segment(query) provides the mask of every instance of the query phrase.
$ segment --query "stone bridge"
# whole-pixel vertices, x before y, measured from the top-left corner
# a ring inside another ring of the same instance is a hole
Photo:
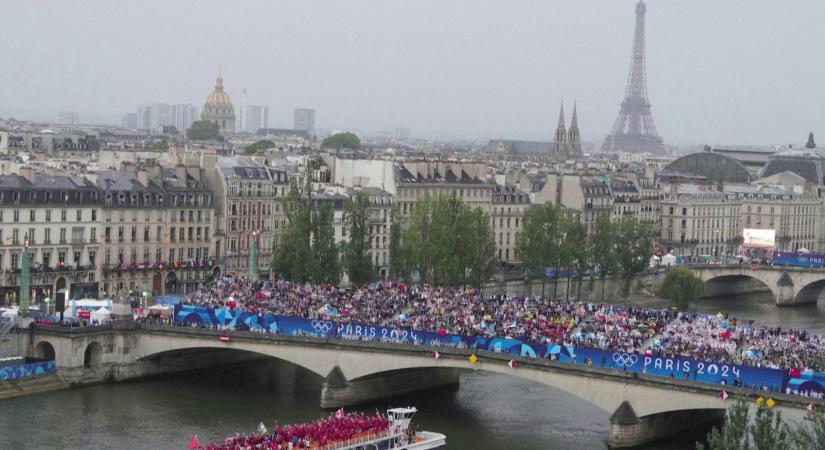
[[[131,379],[180,371],[200,369],[264,358],[275,358],[302,367],[318,376],[322,386],[321,407],[328,408],[372,402],[403,394],[411,394],[428,389],[458,384],[460,372],[480,370],[528,379],[554,389],[565,391],[611,414],[608,442],[613,448],[635,446],[720,418],[728,403],[719,398],[719,386],[538,359],[516,358],[517,366],[513,369],[507,364],[513,356],[490,352],[477,352],[479,362],[471,363],[469,349],[437,348],[441,357],[434,359],[431,352],[436,348],[412,345],[269,335],[252,332],[233,332],[228,335],[212,330],[151,326],[128,329],[66,329],[43,327],[27,330],[25,334],[35,356],[55,359],[59,375],[74,385]],[[779,408],[801,415],[808,403],[799,397],[778,394],[774,397]],[[731,396],[754,397],[754,393],[747,389],[726,387]]]
[[[761,289],[770,290],[778,306],[786,306],[816,303],[819,296],[825,287],[825,270],[793,267],[777,267],[765,265],[752,266],[744,265],[693,265],[689,267],[705,282],[705,297],[745,294]]]

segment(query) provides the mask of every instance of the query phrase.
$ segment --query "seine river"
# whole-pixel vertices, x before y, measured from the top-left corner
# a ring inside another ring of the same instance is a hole
[[[247,367],[127,383],[102,385],[0,402],[0,449],[184,449],[194,432],[202,442],[221,439],[237,432],[252,432],[259,422],[294,423],[315,420],[330,413],[319,410],[320,379],[296,367],[271,361]],[[467,372],[461,377],[461,389],[434,393],[423,398],[398,400],[394,403],[360,408],[367,412],[413,403],[420,410],[416,422],[421,428],[446,433],[449,449],[605,449],[609,415],[594,406],[565,393],[514,377]],[[704,301],[694,308],[707,313],[727,312],[736,317],[774,326],[802,327],[825,334],[825,303],[810,307],[777,309],[767,297]],[[692,449],[703,433],[695,433],[646,447],[650,449]],[[660,300],[643,300],[644,305],[667,306]]]

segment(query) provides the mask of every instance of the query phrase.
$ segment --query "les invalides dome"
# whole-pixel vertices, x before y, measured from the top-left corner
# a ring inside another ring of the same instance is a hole
[[[223,78],[219,70],[214,90],[207,98],[201,115],[201,119],[211,121],[219,126],[221,133],[227,132],[231,133],[235,132],[235,118],[234,107],[228,94],[224,91],[223,82]]]

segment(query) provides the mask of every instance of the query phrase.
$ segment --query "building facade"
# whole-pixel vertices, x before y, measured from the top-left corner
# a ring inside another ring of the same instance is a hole
[[[97,298],[99,289],[100,233],[101,193],[89,179],[75,177],[37,176],[32,169],[20,169],[20,175],[0,176],[0,287],[0,304],[18,304],[20,297],[22,254],[26,250],[30,258],[30,302],[43,310],[58,299],[68,300],[72,298]]]
[[[497,249],[497,257],[500,262],[512,264],[519,263],[516,246],[516,237],[522,228],[524,214],[530,205],[529,195],[518,190],[515,186],[507,185],[496,185],[492,193],[492,204],[490,212],[490,220]]]
[[[294,121],[293,128],[294,130],[305,131],[312,135],[315,133],[315,116],[316,112],[314,109],[304,108],[299,108],[294,111]]]
[[[256,133],[260,130],[269,128],[269,120],[268,118],[269,110],[267,106],[257,105],[247,105],[245,108],[245,114],[243,122],[243,130],[249,133]]]
[[[684,256],[686,260],[699,262],[708,259],[703,257],[708,256],[712,258],[735,254],[740,244],[741,232],[739,224],[740,200],[736,194],[716,191],[702,191],[691,185],[683,185],[673,191],[662,194],[660,206],[661,228],[661,242],[675,254]]]

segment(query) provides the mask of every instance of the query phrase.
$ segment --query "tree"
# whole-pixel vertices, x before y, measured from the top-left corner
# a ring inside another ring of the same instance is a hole
[[[708,435],[708,450],[748,450],[750,446],[748,432],[748,420],[749,406],[744,400],[740,400],[726,411],[725,423],[721,429],[714,427]],[[704,450],[705,446],[697,442],[696,450]]]
[[[344,264],[350,280],[353,284],[363,284],[376,279],[376,271],[369,253],[370,239],[368,232],[369,211],[370,205],[369,197],[363,192],[357,192],[353,199],[348,203],[346,208],[349,242],[344,245]]]
[[[825,417],[822,413],[812,412],[805,417],[805,423],[790,425],[783,420],[781,413],[764,404],[758,405],[753,422],[749,426],[749,406],[744,400],[740,400],[727,409],[725,423],[721,428],[714,427],[708,435],[708,446],[697,443],[696,450],[749,450],[753,448],[757,450],[808,450],[825,448]]]
[[[313,219],[312,223],[313,235],[312,249],[315,262],[313,265],[315,270],[310,279],[313,283],[325,283],[336,284],[340,281],[341,269],[338,247],[335,242],[333,222],[334,216],[331,203],[325,202],[313,211]]]
[[[217,124],[207,120],[200,120],[192,123],[191,127],[187,131],[187,138],[193,140],[217,140],[220,135],[220,129]]]
[[[629,295],[631,285],[636,276],[642,272],[648,267],[650,258],[653,252],[653,245],[652,240],[653,230],[649,223],[630,217],[625,217],[614,224],[616,241],[615,250],[615,260],[617,269],[622,280],[622,290],[624,298]]]
[[[695,302],[703,295],[704,284],[701,278],[697,276],[689,269],[682,267],[678,267],[669,269],[659,292],[662,297],[670,299],[682,308],[687,307],[690,303]]]
[[[591,243],[591,256],[593,264],[598,270],[599,277],[601,281],[601,301],[604,302],[605,298],[605,286],[607,273],[615,267],[615,252],[616,234],[608,214],[598,216],[595,222],[593,234],[590,239]]]
[[[516,238],[516,249],[527,270],[529,279],[542,278],[542,295],[545,295],[546,279],[545,272],[547,268],[554,267],[558,275],[562,238],[561,216],[559,208],[548,201],[543,205],[533,205],[527,209],[522,220],[522,229]]]
[[[263,151],[275,147],[275,144],[270,140],[260,140],[248,146],[244,149],[244,153],[249,154],[254,154],[260,151]]]
[[[389,254],[390,259],[389,272],[389,277],[393,279],[397,279],[410,273],[406,268],[406,260],[401,243],[402,239],[401,217],[397,207],[393,207],[391,215]]]
[[[312,255],[312,225],[311,208],[309,202],[303,198],[297,183],[293,179],[290,184],[290,189],[288,195],[281,203],[287,219],[287,223],[280,241],[276,243],[273,253],[273,262],[272,266],[281,277],[296,282],[305,282],[310,280],[312,274],[318,271],[314,266],[315,261]]]
[[[151,150],[158,151],[165,151],[169,149],[169,147],[168,143],[164,140],[160,140],[160,141],[153,142],[150,147]]]
[[[576,295],[577,299],[580,299],[581,288],[584,275],[590,267],[590,260],[591,246],[587,238],[585,226],[581,221],[579,216],[575,214],[566,214],[564,223],[565,235],[563,252],[569,255],[569,261],[568,274],[575,272],[576,282],[577,280]],[[568,276],[568,289],[567,296],[569,299],[570,276]]]
[[[329,136],[322,141],[321,148],[331,148],[335,149],[339,148],[354,149],[352,150],[359,149],[361,145],[360,139],[354,133],[348,132],[340,133]]]
[[[461,201],[456,195],[434,197],[427,195],[418,199],[413,208],[408,227],[403,231],[399,250],[394,253],[402,255],[404,270],[417,271],[422,281],[437,285],[450,286],[461,286],[471,282],[477,285],[490,278],[495,268],[495,248],[488,216],[480,209],[471,207]]]

